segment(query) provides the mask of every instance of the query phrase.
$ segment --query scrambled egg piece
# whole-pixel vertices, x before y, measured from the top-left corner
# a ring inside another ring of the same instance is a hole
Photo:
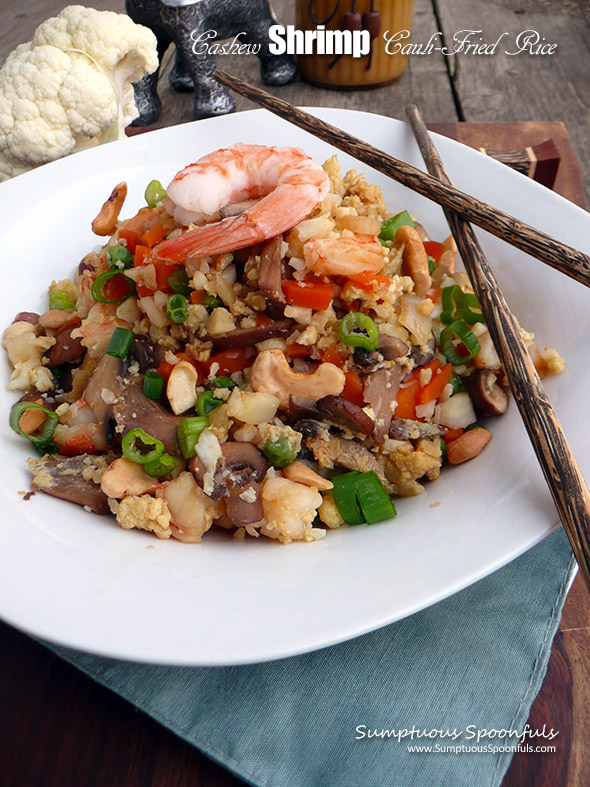
[[[402,443],[395,451],[383,454],[385,474],[392,485],[394,493],[403,497],[408,497],[418,495],[424,492],[424,488],[417,480],[425,476],[430,480],[435,480],[440,475],[441,457],[440,440],[420,439],[415,449],[410,442]]]
[[[116,520],[123,529],[137,528],[152,532],[159,538],[164,539],[170,538],[171,534],[170,523],[171,515],[165,500],[147,495],[129,496],[120,501],[116,513]]]

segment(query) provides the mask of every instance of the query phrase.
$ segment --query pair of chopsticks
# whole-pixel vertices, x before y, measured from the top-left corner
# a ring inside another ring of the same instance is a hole
[[[515,218],[467,195],[453,187],[416,106],[407,107],[407,113],[430,176],[359,139],[234,76],[218,71],[216,77],[218,81],[283,118],[360,160],[442,206],[479,303],[497,352],[505,370],[507,379],[587,587],[590,593],[590,494],[529,354],[520,335],[518,324],[509,309],[470,223],[472,222],[583,284],[590,285],[590,257],[519,221]]]

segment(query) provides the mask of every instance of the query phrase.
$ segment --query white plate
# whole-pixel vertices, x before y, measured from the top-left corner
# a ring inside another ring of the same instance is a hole
[[[557,516],[514,404],[506,417],[489,422],[495,438],[480,459],[449,470],[420,497],[398,501],[398,518],[392,522],[332,531],[321,542],[284,546],[267,540],[236,542],[210,532],[199,546],[159,540],[141,532],[123,531],[111,519],[90,514],[76,506],[39,494],[25,502],[18,491],[29,489],[26,446],[7,427],[8,410],[16,397],[0,391],[1,434],[0,615],[15,626],[51,641],[95,653],[132,660],[181,665],[230,665],[275,659],[340,642],[398,620],[460,590],[517,557],[554,530]],[[217,147],[243,142],[301,146],[320,162],[335,152],[327,145],[261,110],[159,130],[72,156],[0,185],[2,256],[0,302],[3,329],[18,311],[46,309],[46,286],[52,280],[69,276],[82,256],[97,244],[89,223],[115,183],[126,180],[130,187],[124,216],[141,206],[146,183],[155,177],[165,183],[183,166]],[[566,359],[567,372],[545,384],[586,475],[590,464],[590,431],[588,425],[590,298],[585,288],[482,232],[482,241],[513,311],[543,346],[555,346]],[[436,140],[454,184],[589,253],[590,216],[539,185],[468,148],[441,137]],[[316,114],[415,165],[423,166],[408,126],[393,119],[357,112],[321,109]],[[344,168],[355,167],[381,186],[391,211],[407,209],[420,218],[434,239],[449,234],[440,208],[340,153]],[[8,376],[8,363],[2,358],[4,381]]]

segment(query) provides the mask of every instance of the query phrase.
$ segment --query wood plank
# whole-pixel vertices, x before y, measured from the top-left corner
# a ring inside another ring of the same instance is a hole
[[[442,30],[447,46],[451,47],[454,33],[467,29],[481,29],[484,42],[493,44],[503,32],[509,34],[500,42],[494,55],[456,54],[449,63],[463,117],[467,121],[501,121],[552,120],[564,122],[579,160],[588,198],[590,194],[590,149],[587,143],[587,129],[590,124],[590,82],[588,71],[590,28],[587,0],[559,3],[542,0],[521,0],[516,4],[510,0],[451,0],[441,3],[433,1],[438,10]],[[550,42],[558,44],[554,55],[536,56],[525,53],[513,56],[506,55],[506,50],[516,52],[515,36],[526,29],[536,30]],[[427,113],[428,120],[436,119],[434,114]]]
[[[144,785],[163,787],[240,787],[244,783],[125,701],[101,686],[25,635],[0,622],[0,674],[5,677],[0,683],[0,782],[3,786],[26,787],[84,787],[91,784],[113,787],[136,787]]]

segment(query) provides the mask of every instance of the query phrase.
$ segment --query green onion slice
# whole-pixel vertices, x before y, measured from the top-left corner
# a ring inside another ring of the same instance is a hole
[[[480,309],[479,304],[475,295],[471,293],[464,293],[458,285],[453,285],[443,288],[441,302],[442,309],[440,320],[448,326],[455,321],[462,321],[470,325],[479,322],[485,322],[481,312],[474,312],[472,308]]]
[[[166,315],[170,321],[176,324],[184,323],[188,318],[188,303],[187,299],[183,294],[176,293],[168,297],[165,310]]]
[[[452,373],[451,377],[450,382],[452,386],[452,395],[463,391],[464,387],[462,378],[458,374]]]
[[[274,440],[267,441],[263,447],[262,452],[273,466],[278,467],[284,467],[295,461],[296,453],[295,448],[291,441],[284,435],[280,435]]]
[[[208,420],[207,416],[198,416],[196,417],[183,418],[179,423],[177,432],[178,436],[178,440],[182,456],[186,459],[194,457],[196,453],[196,446],[202,433],[208,426]]]
[[[135,282],[130,278],[118,271],[108,271],[98,276],[93,282],[91,290],[91,294],[94,300],[100,303],[119,303],[125,300],[130,296],[135,294]],[[129,287],[129,292],[125,293],[122,297],[110,299],[105,295],[104,288],[113,277],[119,277],[123,276]]]
[[[476,337],[467,326],[464,322],[455,321],[446,327],[441,333],[440,337],[441,349],[448,362],[454,365],[461,365],[474,358],[480,349],[480,345]],[[466,355],[462,355],[458,352],[454,342],[457,340],[461,341],[469,353]]]
[[[397,513],[394,505],[374,471],[361,473],[356,479],[356,489],[357,499],[364,517],[368,524],[373,524],[396,516]]]
[[[204,303],[205,307],[209,310],[214,310],[212,309],[223,307],[223,302],[219,296],[205,295],[204,298]]]
[[[156,461],[164,454],[164,444],[159,440],[150,435],[140,428],[134,428],[125,434],[121,443],[123,455],[128,459],[139,464],[145,465]]]
[[[465,304],[462,317],[463,321],[470,325],[474,324],[478,322],[484,323],[485,321],[483,316],[481,313],[481,308],[475,294],[471,293],[466,293],[464,296]],[[477,312],[472,311],[472,307],[478,310]]]
[[[427,260],[428,264],[429,274],[432,275],[436,269],[437,265],[435,259],[429,255],[427,255]]]
[[[445,440],[442,438],[438,438],[440,439],[441,455],[441,464],[443,464],[447,462],[447,444]]]
[[[157,459],[144,464],[144,469],[147,474],[156,478],[168,475],[173,472],[176,466],[175,460],[171,455],[164,453]]]
[[[146,188],[144,196],[147,204],[151,208],[153,208],[167,196],[166,191],[162,185],[158,180],[152,180]]]
[[[163,390],[164,378],[160,373],[152,370],[147,370],[144,375],[143,392],[146,397],[154,401],[159,401]]]
[[[51,291],[49,298],[49,306],[50,310],[56,309],[66,311],[73,310],[75,307],[75,302],[71,297],[69,293],[64,290],[59,289],[55,289]]]
[[[404,210],[383,222],[379,236],[382,241],[394,241],[397,230],[402,226],[408,225],[415,228],[416,224],[408,212]]]
[[[224,375],[226,376],[220,376],[208,383],[209,387],[214,388],[224,388],[231,389],[237,386],[237,384],[230,376]]]
[[[9,425],[16,433],[25,438],[35,445],[42,453],[54,453],[59,449],[50,442],[59,420],[58,415],[53,411],[35,402],[19,402],[12,406],[9,417]],[[36,433],[28,434],[20,428],[20,418],[25,411],[31,409],[40,410],[47,416]]]
[[[107,248],[107,263],[109,268],[114,271],[119,271],[131,268],[133,264],[133,258],[129,250],[124,245],[115,245]]]
[[[368,351],[377,350],[379,337],[377,327],[375,323],[369,316],[359,312],[350,312],[340,321],[339,336],[340,340],[344,345],[356,347],[360,347]]]
[[[197,413],[202,416],[206,416],[210,412],[223,404],[223,400],[214,397],[213,392],[209,390],[199,395],[196,404]]]
[[[336,476],[331,479],[333,484],[332,495],[339,512],[347,525],[358,525],[366,522],[357,502],[356,493],[356,479],[361,475],[356,471]]]
[[[112,334],[106,349],[105,354],[122,359],[126,356],[134,337],[133,331],[120,327],[116,327]]]
[[[179,268],[170,275],[167,280],[171,288],[177,293],[189,298],[192,291],[193,291],[189,284],[189,278],[185,268]]]

